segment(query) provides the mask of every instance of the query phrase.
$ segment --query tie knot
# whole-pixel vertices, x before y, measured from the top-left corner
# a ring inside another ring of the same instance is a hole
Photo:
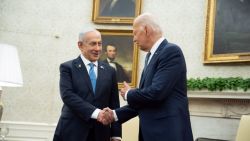
[[[93,68],[95,65],[92,63],[87,64],[91,67],[89,68]]]
[[[149,58],[151,54],[151,52],[148,52],[146,56],[146,58]]]

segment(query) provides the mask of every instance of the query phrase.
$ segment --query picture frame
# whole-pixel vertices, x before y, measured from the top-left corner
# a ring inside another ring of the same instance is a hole
[[[141,10],[141,6],[142,0],[93,0],[93,4],[92,19],[93,22],[98,24],[102,23],[109,24],[113,23],[118,24],[132,24],[133,21],[135,17],[136,17],[140,14]]]
[[[123,81],[125,81],[133,88],[135,88],[137,84],[137,79],[138,65],[137,67],[138,61],[138,55],[139,51],[138,47],[133,41],[133,31],[131,30],[110,29],[109,29],[98,29],[100,32],[102,36],[102,56],[101,54],[100,60],[109,64],[110,66],[116,64],[116,68],[118,85],[119,89],[123,86]],[[106,60],[108,56],[107,49],[113,48],[115,47],[116,49],[116,53],[115,58],[113,64],[110,63]],[[125,77],[119,68],[119,66],[121,66],[125,72],[125,73],[127,77]]]
[[[250,25],[249,27],[250,21],[250,2],[242,0],[233,1],[223,0],[208,0],[207,7],[207,11],[206,28],[205,39],[204,60],[204,64],[219,63],[247,62],[250,62]]]

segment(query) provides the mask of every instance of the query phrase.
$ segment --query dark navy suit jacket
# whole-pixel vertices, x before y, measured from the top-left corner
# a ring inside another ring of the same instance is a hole
[[[186,82],[186,66],[183,54],[180,48],[176,45],[167,42],[167,40],[164,40],[153,55],[146,69],[142,74],[140,83],[139,88],[130,90],[127,95],[127,99],[128,105],[116,110],[116,113],[119,121],[122,123],[138,115],[139,115],[140,126],[139,137],[139,141],[193,141],[188,105]]]
[[[112,110],[119,107],[119,99],[117,82],[116,77],[115,70],[108,65],[102,62],[98,62],[98,75],[96,85],[96,91],[94,95],[89,75],[86,68],[80,56],[73,60],[64,63],[60,65],[60,92],[63,103],[62,113],[57,126],[54,137],[54,141],[85,141],[88,135],[90,130],[94,131],[96,136],[95,135],[96,141],[110,141],[110,137],[114,136],[121,137],[121,125],[117,123],[113,123],[110,127],[109,125],[105,126],[90,117],[96,108],[102,109],[109,106]]]

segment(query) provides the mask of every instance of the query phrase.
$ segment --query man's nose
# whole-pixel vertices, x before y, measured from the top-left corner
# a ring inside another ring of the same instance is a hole
[[[102,50],[102,46],[101,46],[97,44],[94,49],[100,51],[98,50]]]
[[[136,37],[133,37],[133,41],[135,44],[137,40]]]

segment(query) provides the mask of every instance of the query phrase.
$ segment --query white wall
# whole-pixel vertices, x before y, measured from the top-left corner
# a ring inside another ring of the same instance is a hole
[[[72,0],[68,1],[54,0],[47,1],[31,0],[0,0],[0,42],[11,44],[17,46],[19,53],[24,81],[24,86],[21,88],[3,88],[3,95],[4,111],[3,120],[7,121],[24,122],[46,123],[50,125],[56,123],[59,116],[62,103],[59,94],[58,82],[59,78],[59,73],[58,68],[60,63],[77,57],[79,53],[76,45],[78,33],[84,28],[89,26],[104,29],[131,29],[130,25],[99,25],[93,24],[91,20],[92,8],[92,0]],[[214,77],[218,76],[223,77],[237,77],[235,76],[249,77],[250,65],[214,65],[204,66],[202,63],[204,44],[206,9],[206,0],[143,0],[142,7],[142,12],[150,12],[156,15],[160,20],[165,33],[164,34],[169,41],[178,44],[182,49],[186,58],[188,73],[188,77]],[[217,122],[218,119],[204,119],[194,117],[192,121],[195,137],[205,133],[200,131],[200,126],[195,126],[202,122]],[[234,131],[229,128],[224,128],[215,124],[214,127],[220,131],[222,130],[233,136]],[[145,54],[140,51],[139,68],[139,74],[141,71]],[[219,119],[220,123],[227,123],[229,119]],[[232,120],[233,124],[232,127],[234,130],[237,126],[237,122]],[[206,130],[208,134],[212,134],[215,130]]]

